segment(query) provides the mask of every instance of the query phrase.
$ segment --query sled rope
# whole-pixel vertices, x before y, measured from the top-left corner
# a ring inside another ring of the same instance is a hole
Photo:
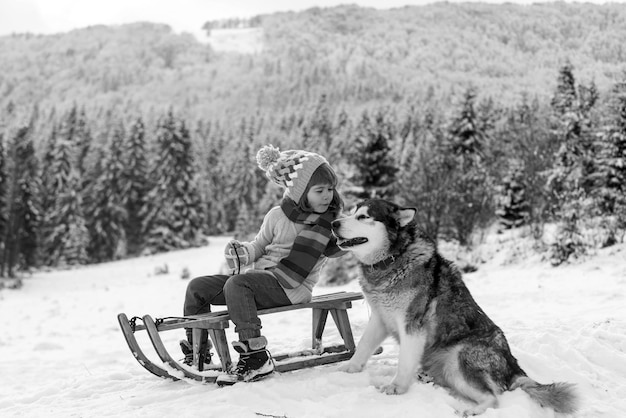
[[[172,319],[183,320],[187,320],[190,318],[186,317],[173,316],[169,316],[167,317],[159,318],[155,318],[154,322],[157,327],[162,324],[165,320]]]
[[[135,332],[136,330],[136,321],[137,319],[142,320],[142,318],[137,316],[134,316],[129,320],[129,324],[132,331]]]
[[[237,260],[237,273],[235,273],[235,272],[234,268],[232,274],[235,275],[233,274],[240,274],[241,265],[241,261],[238,253],[236,248],[235,247],[231,241],[230,245],[234,252],[236,256]]]

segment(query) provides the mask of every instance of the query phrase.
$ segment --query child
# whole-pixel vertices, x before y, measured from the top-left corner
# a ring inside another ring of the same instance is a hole
[[[286,188],[281,205],[273,208],[267,213],[256,237],[250,242],[230,241],[225,250],[226,259],[232,269],[236,270],[243,266],[251,266],[247,269],[231,276],[217,275],[194,278],[189,284],[185,296],[184,315],[192,315],[210,312],[210,305],[226,305],[240,339],[232,344],[240,356],[239,361],[233,370],[218,377],[217,384],[224,385],[259,379],[273,372],[274,364],[266,348],[267,340],[261,333],[261,323],[256,310],[311,301],[313,287],[317,282],[326,257],[345,254],[337,246],[331,232],[331,223],[338,215],[344,205],[336,189],[337,177],[325,158],[317,154],[304,151],[294,150],[282,152],[270,145],[259,150],[256,157],[259,166],[270,180]],[[181,346],[188,362],[191,360],[191,330],[187,329],[187,341],[181,341]],[[206,346],[207,342],[201,340],[200,347]]]

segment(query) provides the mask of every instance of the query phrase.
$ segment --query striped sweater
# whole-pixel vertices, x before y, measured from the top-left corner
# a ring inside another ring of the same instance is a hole
[[[262,271],[272,275],[276,275],[267,269],[273,269],[279,264],[281,260],[289,256],[295,239],[306,226],[292,221],[287,217],[281,208],[278,206],[271,209],[266,215],[259,231],[253,241],[241,243],[247,248],[250,255],[250,260],[252,264],[248,270],[256,272]],[[302,283],[298,284],[294,287],[281,283],[288,297],[293,304],[308,302],[312,296],[312,289],[319,279],[320,272],[327,257],[336,257],[346,253],[339,250],[333,237],[327,247],[323,250],[323,254],[316,263]]]

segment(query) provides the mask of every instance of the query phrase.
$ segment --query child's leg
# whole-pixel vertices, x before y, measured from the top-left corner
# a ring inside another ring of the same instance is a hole
[[[215,275],[209,276],[196,277],[190,281],[187,287],[184,304],[184,316],[194,315],[211,312],[210,304],[217,305],[225,305],[226,302],[223,290],[226,282],[230,277],[226,275]]]
[[[256,310],[292,304],[291,302],[278,282],[270,273],[246,273],[245,274],[235,275],[229,278],[224,287],[224,292],[231,320],[236,325],[235,330],[239,335],[240,341],[245,341],[261,336],[261,323]]]
[[[225,275],[215,275],[211,276],[204,276],[195,278],[190,281],[187,287],[184,305],[184,316],[194,315],[211,312],[211,304],[218,305],[225,305],[226,303],[223,288],[229,276]],[[192,342],[192,329],[186,328],[186,336],[190,346]],[[199,343],[203,345],[208,341],[208,336],[204,335],[202,339]],[[184,352],[188,351],[183,349]]]
[[[240,354],[239,360],[235,368],[227,373],[218,376],[217,385],[230,385],[240,381],[250,381],[259,379],[272,373],[275,367],[272,358],[266,348],[267,340],[261,334],[261,322],[259,318],[257,309],[262,309],[292,304],[278,282],[270,273],[246,273],[233,276],[226,282],[224,288],[229,314],[232,321],[236,325],[235,330],[239,335],[239,341],[233,342],[234,349]]]

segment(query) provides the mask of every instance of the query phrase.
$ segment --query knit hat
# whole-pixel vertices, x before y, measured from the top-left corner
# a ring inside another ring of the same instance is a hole
[[[315,153],[299,150],[289,150],[280,152],[279,148],[268,145],[260,149],[256,156],[257,162],[259,167],[266,172],[267,178],[279,185],[286,188],[290,197],[297,203],[299,203],[313,174],[319,166],[329,163],[325,158]]]

